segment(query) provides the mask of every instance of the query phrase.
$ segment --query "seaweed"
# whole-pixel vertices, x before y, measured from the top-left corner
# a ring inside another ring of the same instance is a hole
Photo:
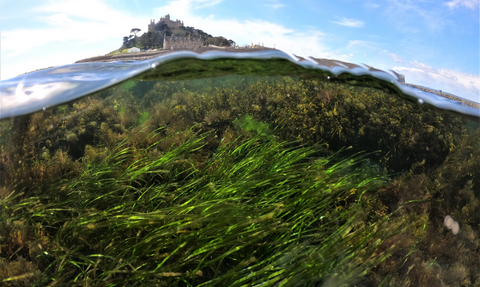
[[[480,272],[478,263],[480,211],[480,144],[478,123],[423,105],[406,101],[380,90],[353,87],[312,78],[235,76],[200,80],[127,83],[45,111],[0,122],[0,278],[5,286],[85,285],[116,286],[236,285],[435,286],[474,286]],[[458,221],[461,230],[455,235],[442,224],[446,214]]]
[[[201,150],[211,132],[197,134],[180,145],[162,153],[158,149],[159,141],[142,150],[128,146],[129,138],[119,141],[113,150],[102,150],[103,155],[95,155],[96,151],[89,147],[83,171],[75,178],[50,183],[47,190],[35,190],[17,203],[5,198],[1,205],[15,211],[11,215],[3,208],[2,215],[14,220],[28,217],[28,222],[21,222],[22,228],[41,226],[48,234],[40,248],[43,252],[29,259],[37,263],[41,279],[36,283],[41,285],[53,282],[58,285],[79,284],[105,284],[111,286],[162,284],[171,286],[181,284],[206,285],[283,284],[293,286],[333,282],[339,286],[349,285],[359,280],[365,272],[382,262],[392,251],[375,254],[378,245],[397,231],[399,226],[389,226],[385,218],[378,222],[366,222],[364,216],[362,194],[378,189],[385,181],[381,175],[368,177],[355,173],[354,167],[363,162],[362,156],[345,159],[335,163],[332,159],[315,156],[319,147],[301,148],[292,143],[264,139],[262,144],[258,144],[259,137],[240,137],[218,147],[213,156],[200,166],[193,155]],[[348,196],[353,208],[338,210],[333,202]],[[148,137],[156,138],[159,131],[154,131]],[[34,236],[31,241],[40,240]]]

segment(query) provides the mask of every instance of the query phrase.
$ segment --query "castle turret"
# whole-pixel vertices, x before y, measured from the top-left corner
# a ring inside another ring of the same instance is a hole
[[[148,26],[148,32],[154,32],[155,30],[155,20],[151,20],[149,25]]]

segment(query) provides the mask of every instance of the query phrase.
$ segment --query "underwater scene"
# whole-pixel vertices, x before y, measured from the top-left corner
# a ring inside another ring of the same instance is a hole
[[[235,54],[214,52],[200,55],[184,52],[172,53],[147,61],[79,64],[35,72],[2,82],[0,125],[0,286],[480,286],[480,109],[475,103],[461,102],[402,85],[389,73],[360,68],[324,67],[305,59],[298,61],[277,51]]]

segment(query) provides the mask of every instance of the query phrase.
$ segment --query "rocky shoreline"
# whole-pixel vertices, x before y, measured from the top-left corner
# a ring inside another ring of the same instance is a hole
[[[145,60],[163,55],[169,53],[182,51],[184,50],[162,50],[160,51],[153,51],[134,53],[124,53],[112,55],[98,56],[84,59],[74,62],[76,63],[99,62],[127,61],[138,61]],[[203,47],[193,52],[199,53],[203,53],[209,51],[222,51],[238,53],[249,52],[256,52],[268,50],[273,50],[269,48],[242,48],[238,49],[232,48],[224,48],[226,49],[207,47]],[[187,49],[186,49],[183,51],[192,51]]]

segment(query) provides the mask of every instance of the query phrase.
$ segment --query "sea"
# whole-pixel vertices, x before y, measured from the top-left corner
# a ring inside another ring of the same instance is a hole
[[[200,54],[183,50],[140,61],[80,63],[37,71],[0,82],[0,281],[3,286],[480,286],[480,104],[400,82],[397,74],[364,66],[349,67],[340,61],[326,67],[314,58],[301,58],[276,50],[237,53],[214,50]]]

